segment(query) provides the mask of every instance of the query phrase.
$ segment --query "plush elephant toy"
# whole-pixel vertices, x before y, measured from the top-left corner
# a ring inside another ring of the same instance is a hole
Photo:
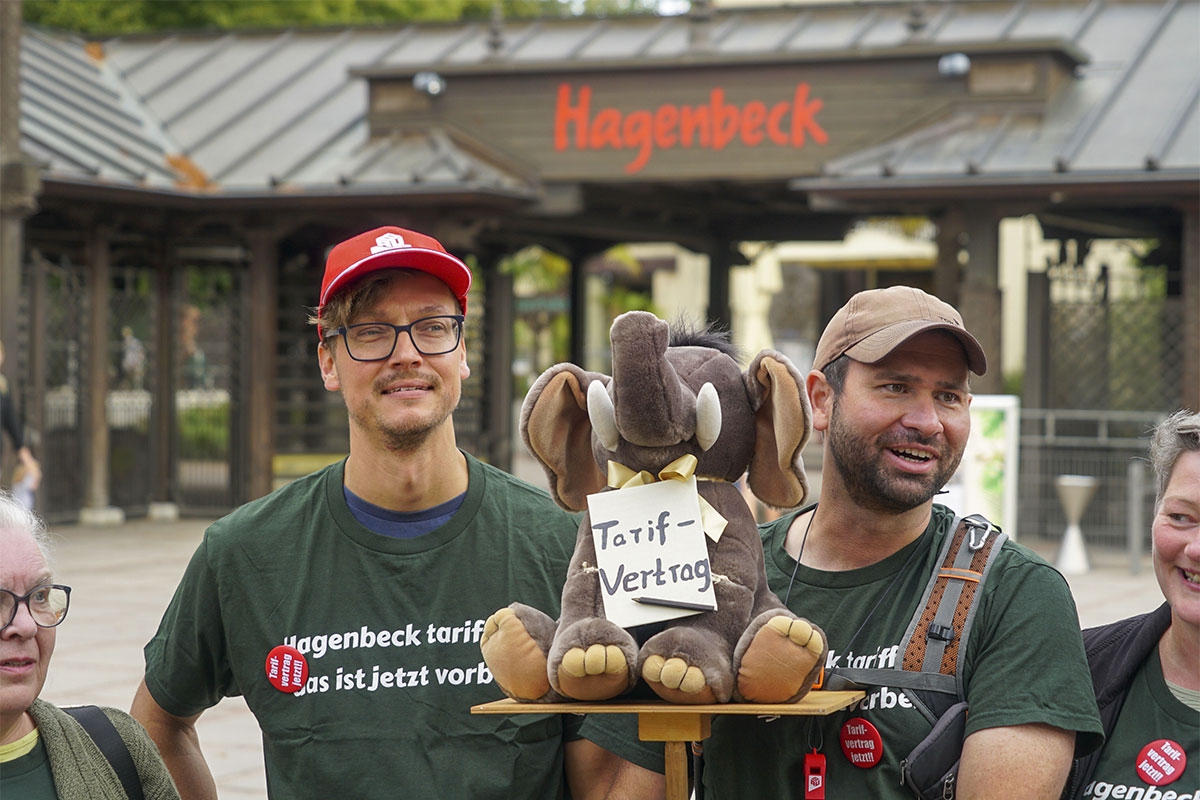
[[[776,508],[799,505],[808,491],[800,455],[811,431],[811,414],[800,374],[785,356],[770,350],[761,351],[743,374],[726,336],[714,333],[675,331],[651,313],[636,311],[620,315],[611,326],[613,377],[588,371],[566,362],[543,372],[526,395],[519,424],[526,446],[545,469],[555,502],[571,511],[587,510],[589,495],[608,489],[610,462],[655,475],[681,456],[695,456],[698,494],[727,521],[717,542],[704,537],[717,609],[668,621],[639,648],[633,634],[606,618],[590,518],[584,515],[562,595],[559,620],[518,602],[496,612],[487,621],[481,644],[484,659],[504,694],[520,701],[605,700],[632,690],[640,675],[657,695],[672,703],[791,702],[805,696],[816,679],[827,645],[823,631],[789,611],[767,586],[761,541],[753,515],[735,482],[748,472],[749,486],[761,501]]]

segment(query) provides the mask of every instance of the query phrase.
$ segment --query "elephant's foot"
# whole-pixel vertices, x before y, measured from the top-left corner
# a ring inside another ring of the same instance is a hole
[[[572,647],[565,652],[557,673],[559,689],[562,694],[578,700],[595,701],[613,698],[627,691],[632,685],[630,664],[623,650],[617,645],[592,644],[586,647]]]
[[[482,655],[497,684],[506,695],[514,699],[528,702],[547,701],[554,699],[547,673],[547,657],[545,651],[512,607],[506,607],[496,612],[486,620],[481,642]]]
[[[768,620],[755,635],[742,657],[738,669],[737,677],[738,697],[745,702],[766,703],[783,703],[798,700],[810,689],[818,674],[827,645],[822,631],[806,620],[778,614]]]
[[[647,657],[643,663],[642,676],[657,695],[668,702],[679,704],[705,704],[718,702],[713,688],[708,683],[701,669],[678,657],[666,659],[656,654]]]

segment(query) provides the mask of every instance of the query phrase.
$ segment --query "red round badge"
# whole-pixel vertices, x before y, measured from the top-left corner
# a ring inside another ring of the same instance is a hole
[[[1137,757],[1136,770],[1142,781],[1155,786],[1162,786],[1172,783],[1183,774],[1187,761],[1183,747],[1176,742],[1166,739],[1160,739],[1150,743],[1141,750]]]
[[[265,667],[268,680],[276,689],[288,693],[295,693],[304,687],[308,674],[308,665],[303,655],[295,648],[285,645],[279,645],[272,649],[268,655]]]
[[[843,725],[840,732],[840,744],[845,757],[854,765],[861,768],[869,768],[875,766],[882,758],[882,739],[877,729],[869,722],[862,718],[852,718]]]

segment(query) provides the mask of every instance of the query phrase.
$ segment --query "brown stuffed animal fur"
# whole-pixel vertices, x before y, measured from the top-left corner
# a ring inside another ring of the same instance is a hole
[[[639,648],[631,633],[606,619],[590,521],[585,514],[562,595],[561,614],[556,622],[542,612],[516,602],[488,619],[482,641],[483,657],[501,689],[510,697],[531,702],[608,699],[632,690],[640,675],[661,698],[674,703],[791,702],[805,696],[817,676],[827,645],[823,631],[789,611],[767,586],[761,541],[753,515],[734,482],[748,471],[748,484],[760,500],[777,508],[799,505],[808,491],[800,454],[811,432],[811,415],[801,376],[787,358],[772,350],[761,351],[743,374],[725,338],[714,334],[688,335],[693,343],[671,341],[667,323],[646,312],[628,312],[614,320],[611,330],[613,377],[583,370],[572,364],[557,364],[538,377],[523,405],[520,426],[525,444],[546,470],[553,498],[567,510],[585,511],[588,495],[605,490],[608,461],[653,473],[686,453],[696,456],[699,492],[728,522],[718,542],[706,539],[718,610],[670,621]]]

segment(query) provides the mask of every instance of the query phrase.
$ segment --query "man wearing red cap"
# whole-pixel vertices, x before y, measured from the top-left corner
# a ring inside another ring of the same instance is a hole
[[[867,697],[855,707],[823,717],[786,716],[770,721],[742,715],[717,715],[703,747],[703,800],[734,798],[889,798],[938,797],[1055,800],[1063,788],[1073,755],[1090,752],[1099,744],[1101,729],[1084,656],[1075,606],[1066,582],[1049,564],[1027,549],[1004,540],[982,585],[961,674],[967,705],[964,727],[940,740],[938,767],[920,795],[902,779],[906,761],[934,727],[929,695],[897,685],[913,618],[932,574],[938,573],[940,546],[954,530],[954,512],[932,501],[958,467],[969,435],[969,372],[982,375],[987,367],[984,351],[953,307],[913,287],[894,287],[857,293],[835,314],[819,340],[807,385],[815,429],[823,432],[824,458],[819,501],[762,526],[767,573],[773,589],[793,611],[821,625],[829,639],[824,688],[864,688]],[[924,681],[920,661],[908,677]],[[963,714],[951,712],[945,719],[964,723]],[[622,772],[637,774],[643,770],[623,763]]]
[[[184,798],[215,797],[213,781],[199,749],[193,725],[200,714],[226,696],[243,695],[262,728],[268,787],[273,798],[551,798],[563,796],[565,759],[571,757],[573,776],[604,765],[605,751],[576,735],[574,717],[471,715],[470,706],[502,697],[480,655],[479,641],[487,615],[520,596],[555,616],[579,523],[541,491],[458,450],[452,416],[470,371],[462,335],[471,281],[469,268],[428,235],[389,226],[370,231],[336,245],[329,254],[315,315],[324,388],[341,394],[349,414],[349,457],[247,505],[209,527],[145,653],[147,668],[132,709],[158,743]]]

